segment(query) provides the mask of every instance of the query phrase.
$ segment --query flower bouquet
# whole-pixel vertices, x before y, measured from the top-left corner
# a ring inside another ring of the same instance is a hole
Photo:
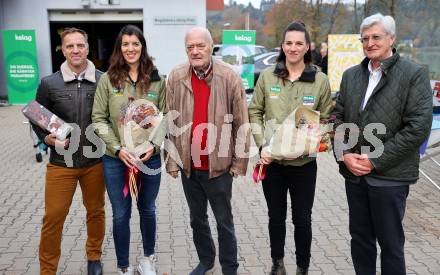
[[[307,108],[303,106],[299,106],[288,116],[276,130],[269,143],[269,150],[273,159],[295,159],[301,157],[314,155],[319,152],[329,151],[331,147],[329,132],[327,124],[320,124],[320,112]]]
[[[288,116],[276,130],[270,140],[268,148],[264,148],[270,155],[272,159],[283,160],[290,160],[306,156],[314,155],[319,152],[329,151],[331,147],[330,134],[327,123],[320,123],[320,113],[300,105]],[[267,165],[258,162],[254,168],[253,175],[254,182],[257,183],[265,178]]]
[[[26,118],[28,118],[31,122],[35,124],[41,128],[51,133],[55,133],[57,140],[64,141],[69,134],[73,129],[73,127],[61,119],[46,108],[34,100],[29,103],[23,107],[22,112]]]
[[[119,129],[120,133],[121,146],[138,159],[142,158],[145,154],[153,145],[152,141],[157,132],[159,124],[161,123],[163,116],[152,102],[145,99],[137,99],[129,98],[129,102],[126,108],[122,112]],[[139,167],[133,167],[128,170],[126,183],[124,187],[124,196],[127,196],[129,190],[132,197],[137,200],[138,194],[141,187],[141,183],[138,175],[139,171]]]

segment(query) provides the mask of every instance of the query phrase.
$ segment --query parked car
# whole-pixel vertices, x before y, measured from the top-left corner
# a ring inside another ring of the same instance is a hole
[[[279,52],[268,52],[255,56],[254,59],[254,82],[256,85],[259,76],[262,71],[268,67],[269,67],[276,64],[276,60],[279,54]]]
[[[213,54],[214,58],[221,59],[222,59],[222,44],[216,44],[214,45]],[[263,46],[259,45],[255,45],[255,56],[265,53],[269,52],[270,51]]]
[[[273,51],[269,51],[264,47],[256,44],[255,49],[256,53],[254,56],[254,85],[256,84],[261,71],[275,64],[278,56],[280,52]],[[213,51],[213,57],[217,59],[222,59],[222,44],[215,44]],[[246,90],[247,98],[248,104],[252,98],[253,88]]]
[[[258,79],[261,72],[265,69],[271,66],[276,64],[276,59],[280,53],[276,52],[267,52],[262,54],[261,54],[254,57],[254,87],[256,84]],[[253,92],[253,88],[251,89],[247,89],[246,92],[247,102],[250,103],[252,96]]]

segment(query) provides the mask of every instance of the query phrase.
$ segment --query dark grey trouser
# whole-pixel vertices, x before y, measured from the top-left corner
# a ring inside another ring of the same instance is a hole
[[[351,251],[354,268],[357,275],[372,275],[376,274],[376,260],[377,256],[376,241],[379,243],[381,250],[381,275],[406,275],[406,270],[404,252],[404,248],[405,238],[402,221],[405,213],[406,201],[409,191],[409,185],[382,187],[370,186],[363,177],[359,183],[353,183],[346,180],[345,184],[349,210],[349,229],[351,237]]]
[[[182,172],[182,178],[183,188],[190,212],[190,223],[193,230],[193,238],[200,262],[206,266],[213,266],[215,258],[215,246],[212,237],[209,225],[207,211],[208,200],[214,214],[217,224],[219,251],[219,260],[222,267],[223,274],[232,275],[237,274],[238,263],[237,258],[237,240],[236,240],[232,213],[231,208],[232,186],[232,177],[227,173],[215,178],[208,179],[208,171],[193,170],[189,179]]]

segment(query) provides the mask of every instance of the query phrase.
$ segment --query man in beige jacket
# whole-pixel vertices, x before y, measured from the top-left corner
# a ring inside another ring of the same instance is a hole
[[[209,201],[217,222],[219,250],[219,257],[223,274],[237,274],[237,245],[231,208],[232,185],[233,177],[245,175],[248,162],[249,138],[249,128],[245,92],[240,78],[228,64],[212,59],[213,42],[208,29],[196,27],[186,32],[185,43],[188,62],[174,68],[168,78],[166,99],[168,112],[169,139],[166,143],[168,158],[166,166],[167,172],[175,178],[181,173],[184,191],[190,211],[191,226],[193,230],[193,238],[200,262],[189,275],[204,274],[214,266],[215,248],[207,217],[207,205]]]

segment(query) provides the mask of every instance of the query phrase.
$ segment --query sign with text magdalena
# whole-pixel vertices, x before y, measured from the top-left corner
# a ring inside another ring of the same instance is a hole
[[[7,80],[8,100],[10,104],[25,104],[35,99],[35,95],[39,84],[38,63],[35,36],[35,30],[3,30],[2,33],[4,56],[4,63]]]

